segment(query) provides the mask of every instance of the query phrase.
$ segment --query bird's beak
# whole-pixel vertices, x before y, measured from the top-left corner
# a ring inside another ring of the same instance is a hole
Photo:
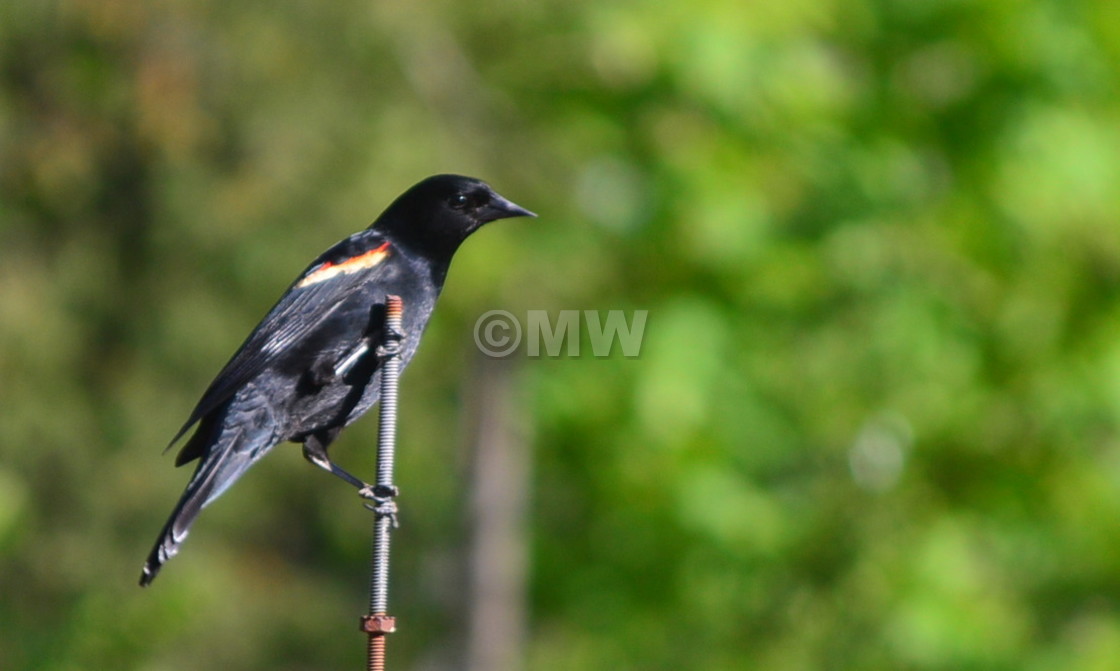
[[[482,210],[481,214],[484,221],[491,221],[499,219],[527,216],[528,217],[537,217],[536,214],[512,202],[497,194],[493,194],[489,202]]]

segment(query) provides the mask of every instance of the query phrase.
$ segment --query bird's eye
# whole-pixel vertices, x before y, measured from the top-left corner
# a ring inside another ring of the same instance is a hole
[[[464,194],[458,194],[451,197],[449,203],[453,208],[458,209],[463,209],[467,205],[468,201],[468,197]]]

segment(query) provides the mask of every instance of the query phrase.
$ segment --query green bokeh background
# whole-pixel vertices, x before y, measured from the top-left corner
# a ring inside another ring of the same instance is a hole
[[[369,519],[346,487],[303,464],[296,447],[280,447],[203,516],[188,544],[149,591],[134,586],[141,562],[188,475],[159,454],[217,369],[300,269],[330,243],[366,225],[399,191],[435,171],[475,174],[542,216],[488,227],[461,250],[425,344],[404,379],[399,472],[407,518],[395,542],[393,608],[407,626],[391,640],[393,669],[458,669],[463,637],[464,434],[477,357],[471,326],[485,310],[648,309],[641,356],[516,358],[517,410],[532,460],[524,669],[907,669],[1110,670],[1120,665],[1120,6],[1113,0],[695,0],[691,2],[284,2],[0,2],[0,669],[359,669],[363,644],[353,625],[364,604]],[[368,473],[377,422],[372,417],[349,429],[333,451],[346,466]]]

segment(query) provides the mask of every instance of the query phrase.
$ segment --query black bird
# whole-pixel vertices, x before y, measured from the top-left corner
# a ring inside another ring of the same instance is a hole
[[[419,182],[394,201],[369,228],[344,239],[323,253],[298,277],[214,379],[170,445],[197,423],[197,430],[177,455],[176,467],[199,459],[194,473],[143,568],[139,585],[148,586],[168,559],[175,555],[200,511],[220,495],[271,448],[284,441],[302,443],[305,458],[359,488],[364,496],[373,497],[371,487],[331,462],[326,451],[341,430],[371,408],[379,398],[380,362],[376,351],[383,338],[386,295],[400,295],[403,305],[401,367],[411,359],[441,290],[454,252],[470,234],[487,222],[504,218],[536,215],[497,194],[483,181],[458,175],[437,175]]]

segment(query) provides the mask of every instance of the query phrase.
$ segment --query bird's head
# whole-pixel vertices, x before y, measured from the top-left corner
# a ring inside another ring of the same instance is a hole
[[[486,223],[500,219],[525,216],[536,217],[534,213],[519,206],[498,194],[487,183],[474,178],[457,175],[444,174],[430,177],[413,186],[394,201],[374,226],[386,231],[402,242],[413,244],[432,252],[445,250],[452,252],[473,232]]]

